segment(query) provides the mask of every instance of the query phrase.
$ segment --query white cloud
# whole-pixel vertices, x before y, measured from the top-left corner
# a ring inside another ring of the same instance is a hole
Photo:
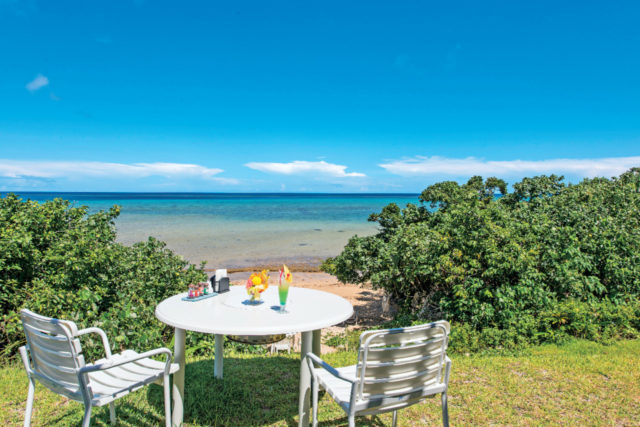
[[[591,159],[552,159],[536,161],[513,160],[507,161],[492,161],[472,157],[464,158],[447,158],[435,156],[429,157],[416,156],[415,158],[392,161],[378,165],[393,174],[404,176],[443,175],[460,176],[468,176],[475,175],[518,176],[524,174],[567,174],[582,177],[591,177],[600,176],[609,177],[619,175],[632,167],[640,166],[640,156]]]
[[[89,177],[112,178],[140,178],[152,176],[162,176],[170,178],[204,178],[227,184],[236,184],[237,180],[229,178],[223,178],[214,176],[224,171],[217,168],[210,168],[193,164],[171,163],[132,163],[134,164],[80,161],[25,161],[0,159],[0,176],[8,178],[19,178],[23,177],[40,178],[68,178]]]
[[[34,79],[25,86],[28,91],[33,92],[34,92],[45,86],[49,85],[49,81],[47,77],[42,75],[43,74],[38,74]]]
[[[310,161],[295,161],[286,163],[252,162],[245,164],[246,167],[264,172],[269,172],[279,174],[290,175],[313,174],[339,178],[350,177],[365,177],[365,174],[354,172],[345,172],[346,166],[328,163],[324,161],[308,162]]]

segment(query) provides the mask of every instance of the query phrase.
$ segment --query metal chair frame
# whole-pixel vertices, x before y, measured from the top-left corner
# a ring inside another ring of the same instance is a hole
[[[153,382],[162,381],[164,389],[164,406],[167,427],[171,426],[169,375],[178,370],[178,364],[171,364],[172,354],[168,348],[160,348],[139,354],[128,350],[113,356],[107,336],[102,329],[94,327],[78,330],[74,322],[45,317],[25,309],[20,312],[27,342],[19,350],[29,381],[28,395],[24,423],[25,427],[30,426],[33,408],[36,380],[52,391],[84,404],[85,408],[82,427],[90,426],[91,407],[109,404],[111,425],[115,424],[115,400]],[[78,337],[88,334],[96,334],[100,336],[106,357],[91,364],[86,364]],[[149,358],[163,354],[166,361],[160,362]]]
[[[443,425],[449,427],[448,415],[447,394],[451,365],[451,361],[446,354],[450,325],[446,320],[405,328],[366,331],[361,335],[358,359],[358,364],[347,367],[336,369],[311,352],[305,357],[312,375],[313,427],[317,426],[318,392],[319,387],[323,387],[340,405],[347,414],[349,426],[355,426],[355,417],[393,411],[393,427],[397,422],[397,410],[418,403],[431,396],[441,394]]]

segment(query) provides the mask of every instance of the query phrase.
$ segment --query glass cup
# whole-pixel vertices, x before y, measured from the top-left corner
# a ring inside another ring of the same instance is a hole
[[[281,280],[279,284],[278,290],[280,306],[280,312],[285,314],[286,310],[285,310],[289,289],[290,283],[285,280]]]

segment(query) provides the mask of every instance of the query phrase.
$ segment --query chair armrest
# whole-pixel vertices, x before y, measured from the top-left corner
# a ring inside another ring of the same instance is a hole
[[[330,365],[324,361],[316,355],[312,353],[307,353],[305,357],[309,366],[310,370],[313,375],[313,363],[317,363],[319,365],[335,377],[353,384],[356,382],[354,379],[348,378],[344,376],[338,371]]]
[[[128,363],[138,360],[162,354],[166,354],[166,359],[164,371],[165,375],[169,375],[172,355],[171,351],[167,348],[160,348],[152,350],[139,354],[132,357],[126,357],[119,360],[109,359],[102,363],[98,364],[93,364],[87,365],[77,371],[79,375],[80,375],[96,371],[106,370]]]
[[[89,328],[83,329],[77,332],[75,336],[79,336],[90,333],[94,333],[100,335],[105,352],[107,358],[110,358],[112,354],[111,351],[110,346],[107,335],[102,329],[95,327],[91,327]]]

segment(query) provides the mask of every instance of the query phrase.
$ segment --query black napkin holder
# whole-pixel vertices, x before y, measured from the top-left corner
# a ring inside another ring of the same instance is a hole
[[[218,294],[226,292],[230,291],[229,290],[229,278],[227,277],[223,277],[218,280],[216,280],[216,276],[215,275],[210,278],[210,282],[212,286],[214,292],[218,293]]]

